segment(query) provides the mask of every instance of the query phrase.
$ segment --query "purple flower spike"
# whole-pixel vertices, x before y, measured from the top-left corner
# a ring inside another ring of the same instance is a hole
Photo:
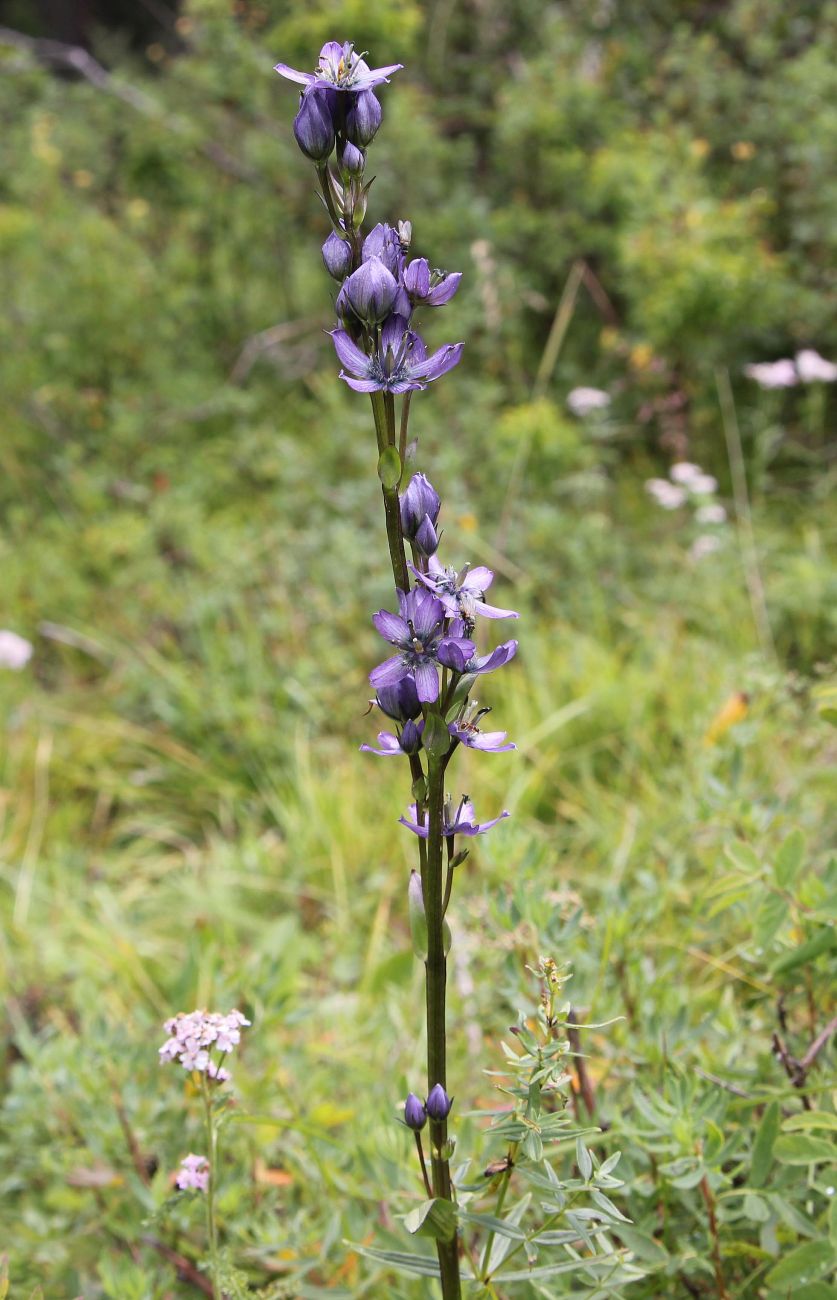
[[[374,257],[363,264],[345,281],[344,290],[348,304],[359,319],[371,325],[378,324],[386,319],[390,312],[398,290],[398,283],[379,257]]]
[[[430,1092],[426,1102],[426,1113],[433,1120],[439,1122],[446,1119],[452,1107],[453,1101],[448,1095],[442,1085],[437,1083]]]
[[[319,163],[325,162],[332,153],[335,143],[334,111],[335,105],[334,91],[315,88],[305,91],[292,127],[298,144],[303,153],[312,160]]]
[[[403,273],[403,283],[412,303],[418,306],[440,306],[445,304],[455,295],[462,277],[461,273],[448,274],[439,270],[431,270],[427,259],[421,258],[410,261]]]
[[[345,330],[340,329],[330,332],[342,367],[340,376],[353,390],[366,393],[377,391],[397,393],[423,389],[456,365],[461,357],[463,344],[445,345],[428,358],[423,342],[417,334],[408,329],[406,319],[394,314],[387,319],[381,333],[378,349],[371,355],[364,353],[353,341]],[[347,292],[348,280],[338,296],[338,310]]]
[[[296,70],[282,63],[276,64],[274,70],[287,79],[306,86],[327,87],[340,91],[363,92],[389,80],[390,75],[401,69],[404,65],[390,65],[372,70],[362,57],[356,54],[351,43],[332,42],[325,43],[321,50],[317,69],[313,74]]]
[[[379,129],[382,119],[382,109],[377,97],[370,89],[353,95],[346,113],[345,124],[345,133],[348,140],[359,147],[364,148],[370,144]]]
[[[468,564],[458,572],[451,567],[443,567],[435,556],[430,559],[427,573],[422,573],[410,566],[417,579],[442,601],[450,615],[473,623],[476,614],[492,619],[519,618],[518,613],[487,604],[484,599],[485,593],[493,581],[494,573],[483,565],[472,569]]]
[[[414,1093],[409,1093],[405,1101],[404,1118],[407,1126],[417,1133],[425,1126],[427,1119],[427,1112],[424,1104]]]
[[[455,810],[451,800],[447,799],[443,807],[443,836],[448,837],[459,835],[470,837],[485,833],[500,821],[509,816],[509,812],[504,810],[500,815],[483,823],[477,823],[471,801],[465,796]],[[416,804],[412,804],[408,809],[407,816],[399,818],[399,822],[421,838],[426,839],[428,835],[427,812],[423,814],[422,823],[418,820]]]
[[[407,594],[398,592],[400,611],[398,615],[382,610],[373,616],[373,623],[381,635],[399,649],[398,653],[374,669],[368,680],[376,688],[395,686],[408,674],[414,678],[418,699],[426,704],[435,702],[439,694],[439,650],[443,645],[447,654],[454,644],[460,656],[469,663],[474,651],[474,644],[465,637],[444,637],[444,606],[424,588],[415,588]]]

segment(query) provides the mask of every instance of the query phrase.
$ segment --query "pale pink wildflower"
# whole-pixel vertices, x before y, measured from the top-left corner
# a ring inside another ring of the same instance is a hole
[[[205,1193],[208,1189],[209,1175],[209,1164],[205,1157],[191,1153],[181,1160],[181,1165],[176,1177],[176,1186],[181,1190],[197,1190]]]
[[[802,383],[821,382],[837,382],[837,365],[825,359],[812,349],[804,349],[796,354],[796,369]]]
[[[27,664],[33,655],[33,647],[31,643],[13,631],[7,630],[0,630],[0,667],[20,672]]]
[[[218,1082],[229,1080],[229,1073],[211,1053],[216,1052],[223,1058],[240,1043],[241,1028],[251,1023],[239,1010],[233,1010],[225,1015],[197,1010],[190,1013],[180,1013],[166,1021],[164,1027],[169,1036],[159,1051],[160,1062],[178,1060],[186,1071],[197,1071]]]

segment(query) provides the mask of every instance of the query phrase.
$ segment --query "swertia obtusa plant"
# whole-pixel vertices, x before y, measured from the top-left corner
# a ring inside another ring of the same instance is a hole
[[[293,129],[301,150],[316,166],[320,195],[332,227],[321,251],[326,270],[340,286],[336,296],[337,327],[330,331],[344,383],[371,398],[387,538],[397,609],[378,611],[372,621],[392,653],[369,674],[377,708],[394,724],[361,750],[383,757],[403,757],[410,774],[412,802],[400,823],[417,838],[418,869],[409,878],[408,903],[413,941],[426,971],[427,1075],[424,1099],[411,1091],[404,1104],[404,1123],[413,1133],[427,1200],[405,1220],[409,1231],[434,1238],[438,1259],[360,1248],[362,1253],[419,1275],[439,1277],[444,1300],[461,1297],[463,1277],[478,1285],[473,1294],[497,1296],[494,1282],[528,1277],[542,1245],[562,1243],[571,1255],[535,1273],[567,1272],[605,1261],[609,1282],[625,1263],[609,1244],[604,1251],[575,1202],[585,1188],[618,1185],[610,1174],[615,1157],[594,1174],[594,1158],[583,1148],[583,1173],[568,1196],[551,1166],[536,1185],[549,1192],[545,1226],[523,1228],[533,1192],[509,1207],[507,1195],[513,1170],[544,1167],[544,1142],[573,1138],[560,1089],[569,1081],[562,1062],[569,1045],[556,1036],[562,1021],[552,1007],[548,1038],[539,1046],[525,1027],[515,1031],[526,1046],[514,1068],[527,1074],[525,1088],[502,1089],[508,1097],[491,1130],[505,1143],[505,1155],[474,1185],[452,1177],[453,1140],[447,1132],[451,1108],[446,1067],[446,969],[451,937],[446,919],[456,871],[469,854],[460,842],[489,831],[507,812],[480,821],[468,796],[450,797],[448,770],[459,746],[490,752],[513,750],[504,732],[480,729],[486,710],[470,699],[477,679],[506,665],[516,655],[517,640],[507,640],[488,654],[478,654],[474,635],[479,620],[515,620],[519,615],[485,600],[494,575],[486,566],[452,568],[438,558],[440,497],[424,473],[406,474],[416,448],[407,439],[412,396],[459,364],[464,344],[449,342],[430,354],[417,328],[420,310],[446,305],[458,290],[462,275],[433,269],[425,257],[410,257],[411,223],[377,224],[364,236],[362,230],[371,182],[364,180],[367,149],[381,125],[382,108],[375,92],[401,65],[371,69],[350,43],[328,42],[312,74],[278,64],[275,71],[303,87]],[[505,1259],[525,1250],[526,1266],[506,1279],[499,1271]],[[487,1192],[495,1198],[494,1214],[474,1214],[468,1206]],[[609,1201],[607,1210],[587,1210],[593,1221],[621,1217]],[[421,1136],[427,1128],[429,1168]],[[474,1233],[466,1251],[463,1230]]]

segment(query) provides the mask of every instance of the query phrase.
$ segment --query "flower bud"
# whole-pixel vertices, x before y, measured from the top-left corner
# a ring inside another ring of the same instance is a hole
[[[344,289],[347,302],[359,319],[369,325],[380,324],[390,314],[398,289],[397,281],[378,256],[365,261],[345,282]]]
[[[378,223],[369,233],[364,240],[362,248],[362,260],[365,262],[377,256],[394,276],[398,275],[403,259],[400,242],[396,231],[386,223]]]
[[[400,505],[402,529],[405,538],[410,541],[415,541],[419,530],[427,519],[434,528],[437,521],[441,505],[441,501],[437,493],[423,473],[417,473],[412,478],[406,490],[400,497]]]
[[[429,515],[425,515],[423,520],[416,531],[415,542],[418,549],[426,558],[435,554],[438,548],[438,535]]]
[[[350,176],[358,176],[362,175],[365,163],[365,156],[364,151],[348,141],[343,150],[341,160],[341,168]]]
[[[413,754],[417,753],[421,745],[421,728],[423,724],[418,725],[412,720],[408,719],[403,726],[400,741],[400,747],[405,754]]]
[[[426,1111],[429,1117],[436,1121],[442,1121],[446,1119],[451,1109],[453,1102],[448,1096],[442,1085],[436,1084],[431,1091],[426,1102]]]
[[[427,1113],[425,1106],[417,1096],[411,1092],[407,1097],[404,1109],[405,1124],[414,1131],[419,1132],[424,1126],[427,1119]]]
[[[410,296],[419,300],[424,299],[430,293],[430,267],[426,258],[417,258],[410,261],[405,269],[403,277],[404,286]]]
[[[380,126],[382,118],[382,109],[377,97],[370,89],[352,95],[345,122],[345,133],[348,140],[356,146],[365,147],[372,141]]]
[[[332,153],[335,143],[335,132],[333,116],[336,92],[323,88],[313,87],[305,91],[293,125],[294,134],[300,148],[305,155],[316,162],[325,162]]]
[[[326,240],[322,248],[323,261],[328,272],[335,280],[342,281],[350,272],[352,256],[350,247],[347,241],[341,238],[333,231]]]
[[[418,717],[421,712],[421,706],[416,689],[414,679],[409,676],[403,678],[393,686],[380,687],[377,692],[377,701],[379,706],[387,716],[397,721],[404,722]]]

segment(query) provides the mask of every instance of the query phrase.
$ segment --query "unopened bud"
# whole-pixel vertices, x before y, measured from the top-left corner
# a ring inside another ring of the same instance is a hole
[[[441,1084],[436,1084],[431,1091],[426,1102],[426,1110],[429,1117],[436,1121],[442,1121],[446,1119],[451,1109],[453,1101],[447,1094]]]
[[[427,1112],[425,1106],[417,1096],[411,1092],[407,1096],[404,1109],[404,1116],[406,1125],[417,1133],[425,1126],[427,1119]]]

